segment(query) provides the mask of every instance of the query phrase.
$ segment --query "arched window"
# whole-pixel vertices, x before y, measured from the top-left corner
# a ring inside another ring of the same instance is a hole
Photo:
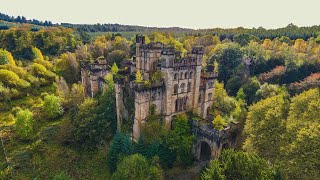
[[[188,72],[186,72],[185,75],[185,79],[188,79]]]
[[[181,90],[181,93],[183,93],[185,88],[185,84],[183,82],[180,86]]]
[[[187,108],[188,97],[185,97],[184,100],[184,107],[183,107],[185,111]]]
[[[175,73],[174,76],[174,80],[177,80],[178,78],[178,73]]]
[[[212,100],[212,93],[209,93],[208,95],[208,99],[209,101]]]
[[[188,84],[187,91],[190,92],[191,90],[191,82],[188,82]]]
[[[180,75],[180,79],[183,79],[183,72],[181,72]]]
[[[194,78],[193,77],[193,72],[190,72],[190,79]]]
[[[175,84],[174,87],[174,94],[177,94],[178,92],[178,84]]]

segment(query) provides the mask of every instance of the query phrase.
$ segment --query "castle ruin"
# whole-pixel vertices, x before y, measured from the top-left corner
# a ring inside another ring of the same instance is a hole
[[[136,55],[135,64],[136,70],[140,71],[145,81],[153,81],[152,77],[157,72],[161,72],[163,78],[157,82],[153,82],[150,87],[144,87],[137,82],[134,87],[135,101],[135,110],[133,130],[133,136],[136,140],[139,137],[142,123],[146,123],[147,118],[150,113],[150,106],[155,106],[155,113],[162,115],[165,121],[166,127],[171,127],[172,117],[180,113],[191,111],[197,114],[204,119],[208,117],[208,111],[212,108],[213,100],[213,90],[217,74],[213,72],[213,67],[207,71],[202,70],[203,47],[194,47],[191,53],[186,56],[188,57],[180,57],[179,53],[175,51],[173,47],[167,47],[161,43],[155,43],[145,44],[145,40],[144,36],[136,35]]]

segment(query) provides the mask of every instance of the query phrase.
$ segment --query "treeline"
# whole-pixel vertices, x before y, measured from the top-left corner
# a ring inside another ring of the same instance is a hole
[[[266,29],[262,27],[256,28],[245,28],[241,27],[225,29],[223,28],[201,29],[196,30],[194,29],[174,27],[165,28],[151,27],[138,26],[134,25],[108,24],[81,24],[61,23],[61,26],[74,29],[79,32],[139,32],[150,33],[156,31],[165,32],[169,32],[181,36],[182,34],[190,36],[190,35],[197,36],[202,36],[206,34],[210,34],[218,36],[221,40],[228,39],[233,40],[234,36],[242,34],[248,34],[256,37],[263,40],[268,38],[272,40],[277,37],[285,36],[293,40],[300,38],[306,40],[311,37],[315,37],[319,34],[320,30],[320,26],[316,25],[308,27],[299,27],[291,23],[287,26],[282,28],[272,29]],[[57,26],[60,24],[54,24],[50,21],[41,21],[34,19],[28,19],[23,16],[19,16],[15,17],[0,13],[0,20],[11,22],[23,23],[27,23],[42,26]],[[0,29],[8,29],[7,25],[1,25]]]
[[[242,27],[226,29],[220,28],[206,29],[202,29],[195,31],[197,32],[201,35],[206,34],[211,34],[219,36],[221,40],[228,38],[232,40],[235,35],[243,34],[247,34],[255,36],[259,38],[260,39],[268,39],[266,38],[272,39],[283,36],[289,37],[289,38],[294,40],[300,38],[306,40],[311,37],[317,37],[318,34],[319,36],[320,30],[320,26],[316,25],[308,27],[299,27],[291,23],[287,26],[282,28],[272,29],[266,29],[262,27],[249,29],[250,28],[244,28]]]
[[[42,21],[35,19],[27,19],[26,17],[22,16],[17,16],[17,17],[6,15],[7,14],[0,13],[0,20],[11,22],[22,23],[26,23],[38,25],[43,26],[53,26],[53,23],[50,21]]]

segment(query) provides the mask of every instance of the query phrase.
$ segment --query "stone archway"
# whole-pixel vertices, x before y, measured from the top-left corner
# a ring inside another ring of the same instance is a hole
[[[203,161],[208,161],[210,160],[212,155],[211,152],[211,148],[209,144],[207,142],[203,141],[200,144],[200,160]]]

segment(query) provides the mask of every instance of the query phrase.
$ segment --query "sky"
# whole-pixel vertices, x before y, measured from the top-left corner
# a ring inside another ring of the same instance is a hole
[[[15,16],[22,15],[28,19],[49,20],[55,23],[93,24],[100,23],[113,23],[154,27],[181,27],[197,29],[222,27],[220,28],[228,28],[245,27],[249,28],[256,27],[262,27],[270,29],[284,27],[291,23],[300,26],[305,26],[320,25],[320,0],[191,0],[111,0],[21,0],[0,0],[0,12],[6,14]]]

